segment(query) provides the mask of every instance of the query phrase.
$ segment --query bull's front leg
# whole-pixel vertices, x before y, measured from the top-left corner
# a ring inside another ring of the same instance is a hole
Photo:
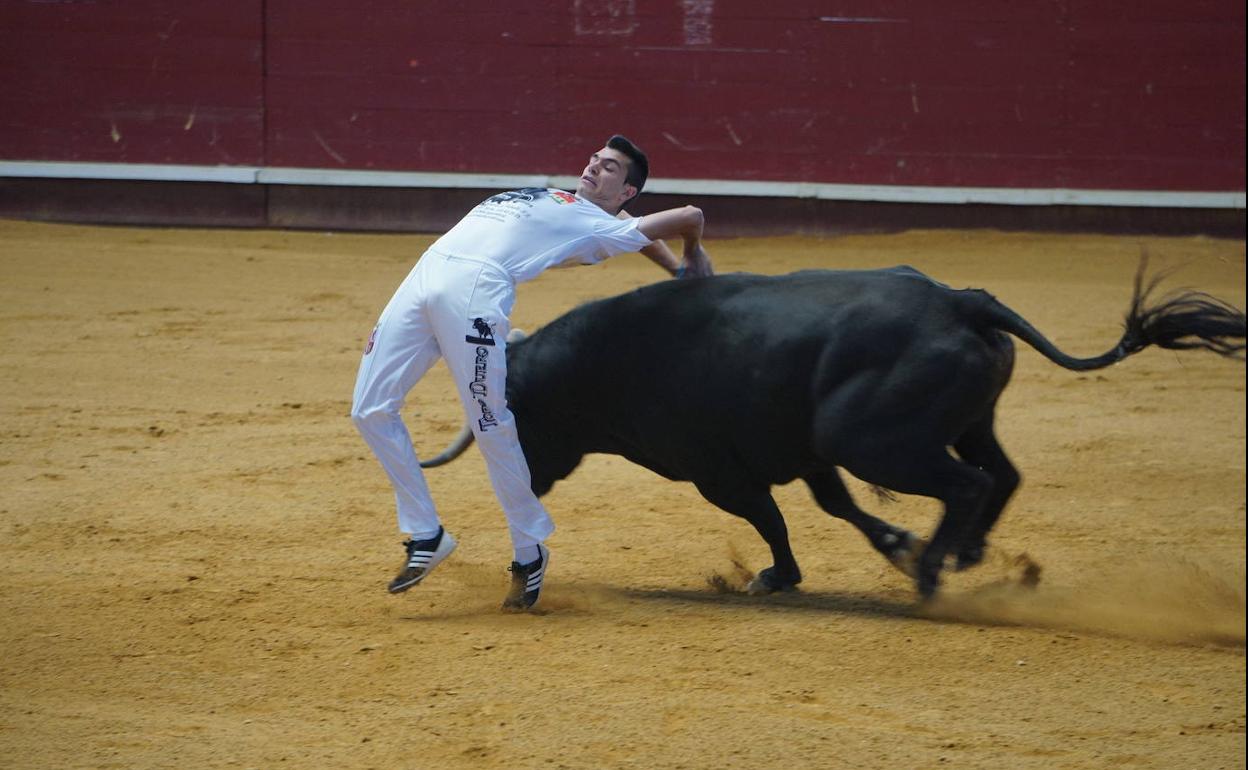
[[[714,482],[701,482],[696,485],[706,499],[722,509],[747,520],[767,543],[773,555],[773,565],[760,571],[746,587],[750,594],[761,594],[792,590],[801,582],[802,577],[789,543],[787,528],[782,515],[768,489],[749,488],[738,481],[740,477],[732,478],[724,474]]]
[[[756,595],[795,590],[802,578],[789,544],[786,525],[777,507],[772,503],[775,513],[775,521],[766,520],[762,522],[750,518],[750,522],[769,544],[773,558],[773,566],[762,569],[746,586],[747,593]]]

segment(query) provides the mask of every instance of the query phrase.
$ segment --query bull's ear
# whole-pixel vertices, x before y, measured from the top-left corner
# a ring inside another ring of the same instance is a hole
[[[510,330],[506,336],[506,343],[512,343],[525,339],[529,336],[526,332],[518,328],[514,328]]]

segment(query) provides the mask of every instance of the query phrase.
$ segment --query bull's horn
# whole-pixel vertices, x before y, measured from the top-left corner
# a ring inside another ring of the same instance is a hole
[[[513,328],[506,336],[506,342],[511,343],[526,339],[529,335],[521,329],[517,328]]]
[[[420,468],[431,468],[440,466],[450,462],[460,456],[475,439],[470,428],[466,425],[446,450],[434,457],[420,462]]]

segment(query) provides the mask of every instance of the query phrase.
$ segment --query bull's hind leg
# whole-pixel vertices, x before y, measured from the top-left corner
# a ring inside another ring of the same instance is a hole
[[[914,446],[909,438],[891,445],[891,450],[869,457],[859,457],[843,462],[845,468],[860,478],[898,492],[936,498],[944,502],[944,514],[931,539],[919,559],[917,586],[921,597],[928,598],[934,595],[940,584],[940,575],[945,558],[963,539],[968,527],[977,521],[993,488],[993,482],[988,473],[952,458],[943,446],[925,450]]]
[[[786,525],[782,515],[767,487],[757,487],[744,480],[744,475],[735,475],[722,469],[715,480],[707,481],[695,481],[697,488],[708,501],[728,512],[747,520],[767,543],[773,555],[773,566],[760,571],[749,586],[750,593],[768,593],[791,589],[801,582],[801,575],[790,546]]]
[[[917,577],[917,559],[921,541],[912,533],[866,513],[857,506],[835,468],[803,477],[819,506],[830,515],[844,520],[856,527],[891,564],[912,578]]]
[[[993,428],[993,419],[990,417],[974,425],[954,444],[954,448],[962,459],[986,472],[992,479],[993,486],[977,519],[968,526],[961,543],[956,546],[957,569],[963,570],[982,562],[988,533],[992,530],[1009,500],[1019,485],[1021,478],[1016,468],[1005,454],[996,437]]]

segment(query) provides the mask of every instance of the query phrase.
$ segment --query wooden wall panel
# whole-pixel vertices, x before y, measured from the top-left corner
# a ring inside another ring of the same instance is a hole
[[[891,0],[544,0],[501,5],[491,0],[289,0],[62,2],[0,1],[0,157],[11,159],[106,161],[495,173],[575,174],[588,153],[614,131],[626,132],[650,152],[656,177],[868,184],[1159,190],[1244,190],[1244,4],[1230,0],[1042,0],[1038,2]]]
[[[263,163],[263,20],[261,0],[180,0],[176,3],[141,0],[122,2],[23,2],[0,0],[0,159],[227,165]]]

